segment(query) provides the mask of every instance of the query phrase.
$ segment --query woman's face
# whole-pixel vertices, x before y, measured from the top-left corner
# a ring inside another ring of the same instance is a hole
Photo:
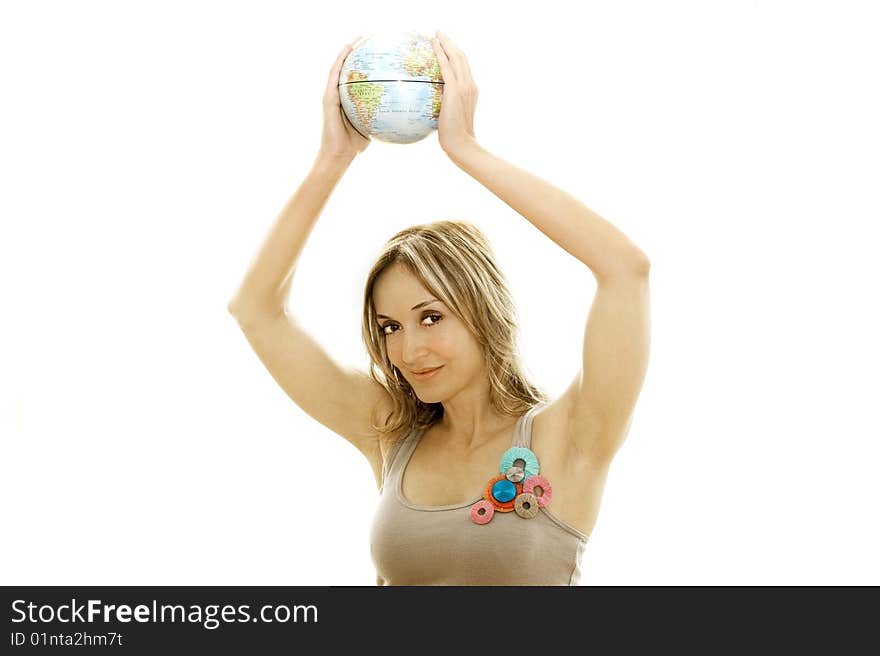
[[[410,384],[421,401],[425,403],[437,403],[451,398],[467,388],[480,389],[485,386],[484,365],[481,347],[467,328],[442,301],[437,300],[403,265],[396,264],[387,268],[379,277],[374,285],[373,298],[380,328],[390,361]],[[418,371],[438,367],[431,375],[416,375]]]

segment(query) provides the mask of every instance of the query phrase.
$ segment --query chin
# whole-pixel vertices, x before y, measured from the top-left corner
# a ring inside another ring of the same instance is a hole
[[[416,394],[417,398],[423,403],[428,404],[438,403],[442,402],[441,396],[435,393],[430,393],[428,394]]]

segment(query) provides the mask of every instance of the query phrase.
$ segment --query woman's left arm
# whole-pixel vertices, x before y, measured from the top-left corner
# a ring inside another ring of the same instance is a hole
[[[438,32],[439,38],[432,43],[445,81],[438,127],[440,145],[454,163],[477,180],[561,247],[587,266],[599,281],[612,277],[648,272],[649,264],[647,256],[619,230],[565,191],[489,152],[478,143],[474,135],[473,122],[478,92],[465,56],[447,36]]]
[[[571,195],[535,175],[516,166],[487,151],[474,140],[460,145],[448,154],[454,163],[477,180],[561,247],[589,268],[599,282],[615,277],[647,274],[649,267],[649,259],[626,235]]]
[[[649,258],[618,229],[570,195],[538,177],[499,158],[480,146],[474,136],[473,122],[477,93],[465,56],[448,37],[439,32],[434,48],[445,81],[439,126],[440,145],[454,163],[477,180],[561,247],[589,268],[599,284],[586,324],[583,346],[583,366],[565,392],[548,410],[557,410],[565,417],[570,428],[567,449],[572,461],[595,466],[607,465],[625,440],[646,373],[650,348]]]

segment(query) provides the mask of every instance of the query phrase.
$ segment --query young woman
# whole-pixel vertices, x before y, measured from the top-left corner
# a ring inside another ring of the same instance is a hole
[[[464,54],[441,32],[433,43],[445,83],[438,129],[439,145],[452,160],[594,273],[598,285],[585,328],[581,368],[562,396],[552,401],[525,379],[516,348],[516,316],[506,282],[482,233],[469,222],[440,221],[404,229],[389,241],[371,271],[365,287],[362,333],[371,361],[369,373],[341,366],[304,330],[286,306],[292,276],[306,239],[336,183],[369,141],[352,128],[342,113],[337,88],[339,70],[352,45],[345,46],[331,69],[324,97],[324,126],[320,151],[307,178],[283,209],[229,307],[257,354],[284,390],[305,412],[356,446],[371,464],[381,495],[371,531],[371,549],[379,585],[575,585],[579,582],[581,557],[597,516],[609,465],[628,432],[649,357],[649,260],[625,235],[565,192],[489,153],[476,142],[473,121],[478,92]]]

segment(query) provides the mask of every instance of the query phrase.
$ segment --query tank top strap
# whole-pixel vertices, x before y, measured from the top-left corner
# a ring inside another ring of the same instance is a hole
[[[542,403],[531,408],[521,416],[516,425],[512,446],[519,447],[530,448],[532,423],[535,415],[543,406]]]
[[[383,462],[383,489],[387,481],[391,480],[394,476],[399,475],[399,471],[401,467],[401,463],[407,459],[407,450],[411,450],[415,443],[415,439],[421,431],[412,427],[408,432],[398,438]]]

